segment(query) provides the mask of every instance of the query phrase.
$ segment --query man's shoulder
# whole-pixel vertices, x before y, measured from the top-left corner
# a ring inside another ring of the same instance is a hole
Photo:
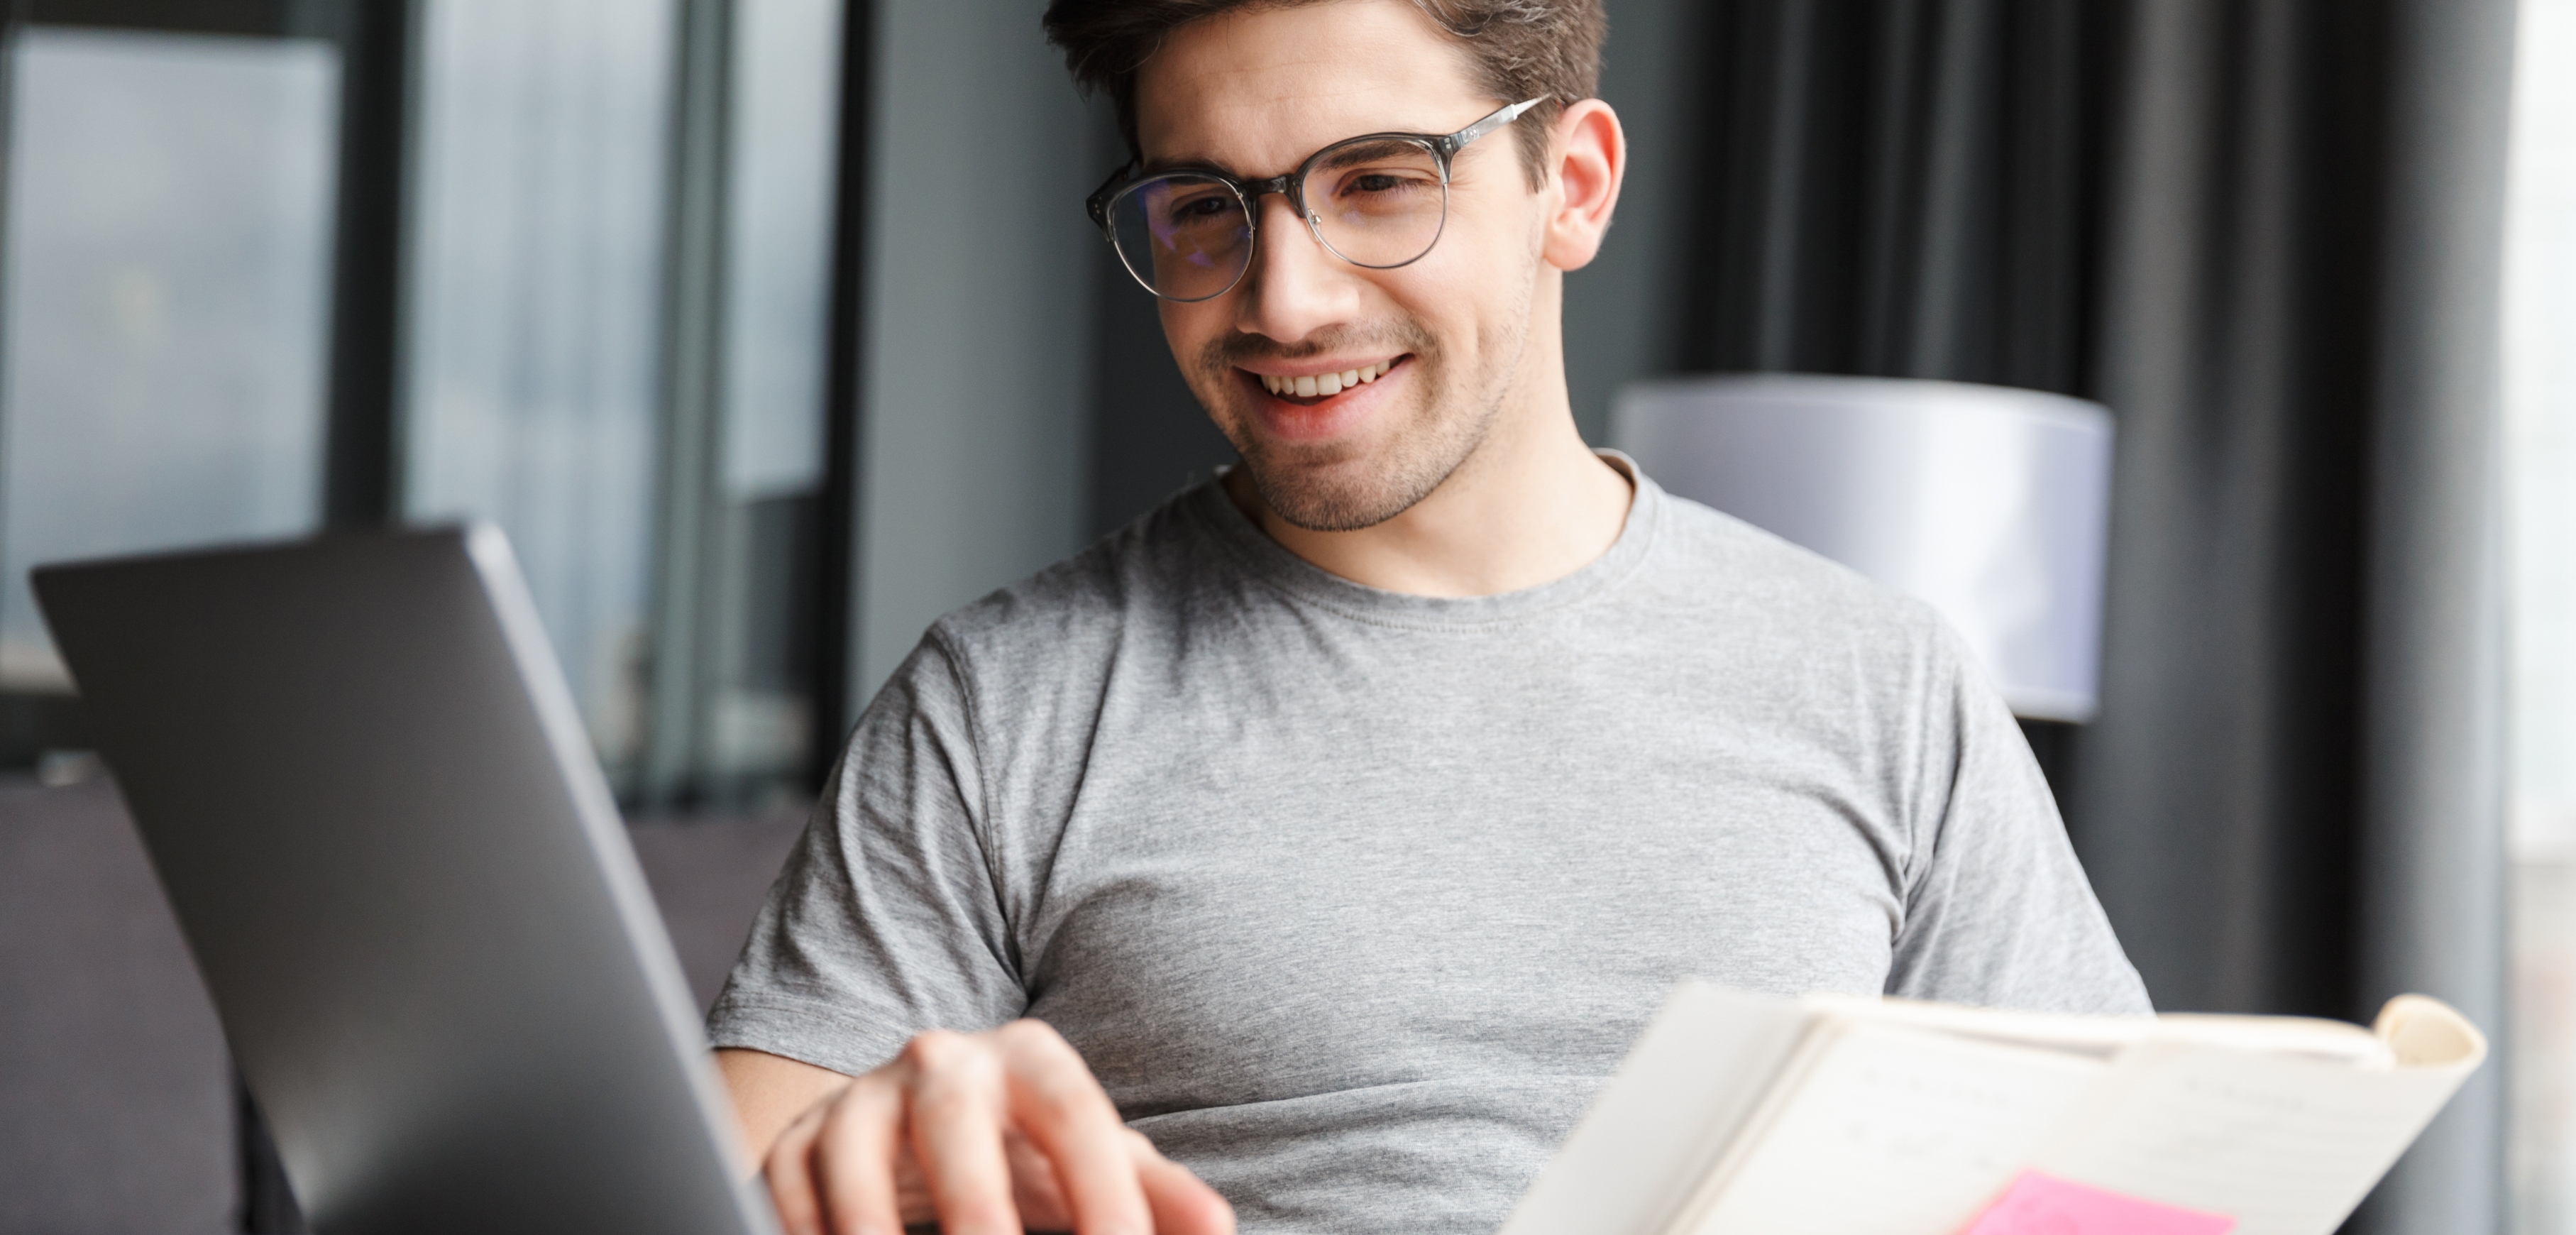
[[[1653,584],[1660,601],[1732,630],[1762,629],[1780,636],[1915,655],[1948,653],[1952,637],[1945,619],[1929,604],[1759,527],[1695,501],[1664,493],[1665,555]]]
[[[1041,662],[1060,667],[1109,650],[1135,635],[1137,627],[1176,624],[1180,611],[1225,573],[1226,551],[1210,527],[1207,506],[1212,482],[1185,489],[1079,552],[952,611],[934,622],[925,638],[952,658],[999,671]]]

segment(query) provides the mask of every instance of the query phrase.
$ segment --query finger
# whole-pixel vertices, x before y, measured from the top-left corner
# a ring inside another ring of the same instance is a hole
[[[826,1235],[818,1195],[813,1185],[811,1155],[829,1105],[819,1102],[782,1130],[765,1158],[762,1174],[785,1235]]]
[[[1069,1231],[1076,1227],[1052,1164],[1022,1133],[1006,1127],[1004,1141],[1006,1161],[1013,1181],[1014,1201],[1025,1228],[1032,1231]]]
[[[1237,1227],[1229,1202],[1182,1165],[1162,1156],[1141,1134],[1133,1134],[1138,1181],[1150,1207],[1158,1235],[1233,1235]]]
[[[893,1163],[900,1150],[902,1115],[901,1081],[895,1076],[879,1070],[858,1078],[845,1090],[822,1129],[813,1153],[821,1208],[835,1235],[901,1235],[903,1223]]]
[[[958,1034],[934,1031],[915,1038],[904,1053],[913,1070],[909,1107],[909,1133],[944,1233],[948,1235],[1019,1235],[1020,1228],[1002,1143],[1001,1109],[1004,1096],[998,1060],[989,1049]]]
[[[895,1166],[897,1191],[900,1213],[908,1226],[935,1223],[936,1213],[927,1184],[916,1155],[912,1150],[908,1131],[902,1134]]]
[[[1128,1144],[1128,1132],[1112,1103],[1075,1050],[1044,1023],[1024,1019],[993,1034],[1002,1055],[1012,1122],[1050,1161],[1076,1229],[1086,1235],[1145,1235],[1154,1228]]]

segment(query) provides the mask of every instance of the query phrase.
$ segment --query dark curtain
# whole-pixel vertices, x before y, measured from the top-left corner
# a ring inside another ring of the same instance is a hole
[[[2076,393],[2112,407],[2120,431],[2102,716],[2082,729],[2034,731],[2091,876],[2160,1007],[2366,1018],[2390,994],[2417,989],[2452,1001],[2493,1034],[2502,1030],[2501,616],[2496,483],[2496,324],[2512,0],[1729,0],[1708,9],[1694,111],[1696,238],[1682,367],[1824,371],[1974,380]],[[2358,1219],[2369,1231],[2451,1235],[2502,1228],[2501,1059],[2458,1099]]]
[[[1718,6],[1707,19],[1715,52],[1705,90],[1698,296],[1685,360],[1696,370],[1774,370],[1938,377],[2073,392],[2083,384],[2089,261],[2096,237],[2104,9],[2064,2],[1836,3],[1760,0]]]

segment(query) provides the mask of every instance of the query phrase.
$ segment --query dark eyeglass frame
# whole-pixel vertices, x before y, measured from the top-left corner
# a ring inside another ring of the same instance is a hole
[[[1211,165],[1181,165],[1141,176],[1135,160],[1122,165],[1085,200],[1086,211],[1132,278],[1158,298],[1192,304],[1222,296],[1236,287],[1249,268],[1260,241],[1259,199],[1274,192],[1286,197],[1320,246],[1335,256],[1367,269],[1395,269],[1426,257],[1445,231],[1452,158],[1468,145],[1514,121],[1547,99],[1547,95],[1500,108],[1460,130],[1444,135],[1407,132],[1368,133],[1333,142],[1309,155],[1292,173],[1261,180],[1246,180]],[[1400,262],[1378,265],[1355,261],[1340,251],[1322,234],[1320,218],[1308,208],[1302,193],[1307,176],[1331,153],[1359,143],[1403,141],[1428,149],[1439,169],[1443,211],[1438,229],[1420,252]],[[1173,177],[1189,177],[1223,183],[1235,196],[1244,213],[1248,231],[1243,265],[1224,287],[1203,297],[1170,297],[1153,286],[1118,245],[1112,213],[1121,199],[1157,181]]]

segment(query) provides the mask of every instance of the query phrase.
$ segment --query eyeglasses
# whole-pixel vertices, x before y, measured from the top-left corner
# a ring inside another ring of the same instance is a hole
[[[1352,264],[1373,269],[1402,267],[1426,255],[1444,231],[1452,158],[1468,144],[1507,125],[1541,102],[1541,98],[1506,106],[1452,134],[1374,133],[1334,143],[1308,157],[1293,174],[1247,182],[1214,168],[1191,166],[1137,178],[1134,163],[1123,166],[1086,200],[1087,210],[1137,281],[1160,298],[1180,302],[1204,301],[1228,292],[1246,272],[1257,241],[1258,199],[1270,193],[1283,193],[1323,247]]]

